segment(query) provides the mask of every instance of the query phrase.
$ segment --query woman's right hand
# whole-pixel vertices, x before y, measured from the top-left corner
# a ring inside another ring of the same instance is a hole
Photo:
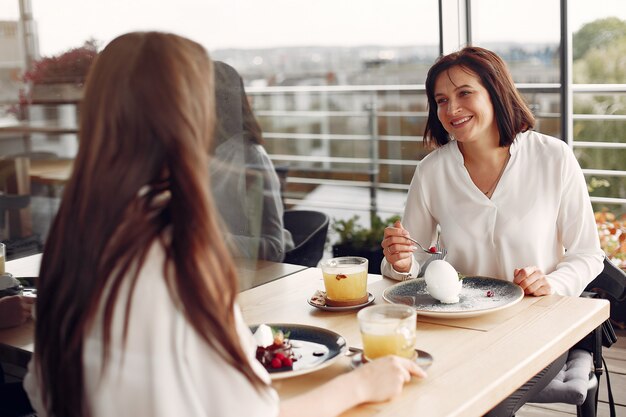
[[[35,301],[35,298],[20,296],[22,295],[17,295],[13,296],[7,296],[0,299],[0,328],[16,326],[23,324],[31,317],[32,307]]]
[[[405,383],[409,382],[412,376],[423,378],[428,375],[413,361],[396,356],[385,356],[368,363],[358,368],[353,372],[358,381],[361,381],[361,386],[359,392],[362,402],[374,402],[385,401],[398,396],[401,392]]]
[[[397,272],[409,272],[412,264],[412,254],[417,248],[405,237],[409,236],[409,232],[403,227],[398,219],[393,226],[387,227],[384,231],[384,237],[381,245],[383,248],[383,254],[388,263],[390,263]]]
[[[421,378],[426,377],[426,373],[413,361],[396,356],[387,356],[372,361],[350,372],[344,373],[324,384],[307,391],[299,396],[293,397],[281,402],[280,416],[320,417],[318,416],[334,417],[351,408],[362,403],[386,401],[399,395],[403,388],[404,384],[410,381],[412,376]],[[326,399],[320,404],[320,397]]]

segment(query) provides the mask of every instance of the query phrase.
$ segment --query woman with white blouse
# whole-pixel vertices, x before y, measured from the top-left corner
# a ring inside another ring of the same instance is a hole
[[[424,135],[425,144],[437,148],[418,164],[412,180],[402,221],[386,229],[382,245],[385,256],[381,268],[384,275],[400,280],[416,277],[429,255],[420,251],[405,237],[410,236],[427,247],[436,243],[439,228],[439,242],[447,251],[446,260],[462,274],[496,277],[517,283],[529,296],[556,294],[578,296],[590,281],[602,271],[604,253],[600,248],[594,217],[583,174],[570,148],[561,140],[532,131],[535,119],[517,89],[505,64],[494,52],[478,47],[466,47],[460,51],[441,57],[429,71],[426,82],[429,113]]]
[[[482,48],[469,47],[442,58],[429,70],[426,87],[430,111],[423,140],[437,148],[418,164],[410,187],[402,223],[386,229],[382,245],[385,255],[382,265],[383,274],[399,280],[418,276],[421,264],[430,256],[418,251],[405,236],[410,236],[425,245],[435,243],[439,225],[441,245],[447,249],[447,260],[462,274],[497,277],[518,283],[527,294],[542,295],[553,293],[578,296],[589,282],[601,272],[603,257],[584,176],[570,148],[561,140],[533,131],[534,118],[513,83],[507,68],[497,55]]]
[[[255,358],[256,346],[238,308],[236,266],[223,239],[223,227],[206,184],[209,151],[215,128],[215,93],[212,62],[201,45],[176,35],[156,32],[136,32],[117,37],[99,54],[89,72],[81,105],[79,152],[43,254],[38,287],[35,351],[24,384],[38,416],[197,416],[334,416],[361,402],[384,401],[398,394],[411,377],[425,375],[415,362],[399,357],[382,358],[346,373],[301,396],[280,403],[266,371]]]

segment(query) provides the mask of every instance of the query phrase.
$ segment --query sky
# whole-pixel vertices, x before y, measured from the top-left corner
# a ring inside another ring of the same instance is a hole
[[[94,38],[104,44],[120,34],[134,30],[158,30],[171,31],[196,40],[210,50],[229,48],[258,48],[302,45],[345,46],[370,44],[383,45],[407,45],[436,44],[438,40],[438,0],[183,0],[31,0],[34,17],[37,22],[41,55],[55,54],[79,45],[89,38]],[[531,42],[559,42],[559,0],[472,0],[474,42],[510,41]],[[602,17],[613,16],[626,20],[626,0],[572,0],[570,4],[572,29],[576,30],[585,23]],[[0,0],[0,20],[14,20],[19,17],[18,0]]]

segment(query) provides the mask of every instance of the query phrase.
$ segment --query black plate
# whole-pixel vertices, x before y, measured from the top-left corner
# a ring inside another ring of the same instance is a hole
[[[291,377],[316,371],[330,365],[336,360],[342,357],[347,350],[346,341],[342,336],[329,330],[317,327],[305,325],[281,323],[266,323],[270,328],[282,330],[285,334],[289,333],[289,338],[293,346],[294,353],[300,356],[298,360],[294,362],[292,370],[268,370],[272,379],[278,379]],[[258,325],[254,325],[249,327],[253,334],[256,330]],[[321,356],[318,353],[323,352]]]
[[[383,293],[383,298],[390,303],[410,305],[415,308],[419,314],[432,317],[459,318],[472,317],[492,312],[512,306],[523,299],[524,293],[520,286],[508,281],[494,278],[482,277],[464,277],[459,303],[445,304],[432,297],[426,289],[426,284],[423,278],[410,280],[399,283],[385,289]],[[492,292],[494,296],[487,296],[488,291]]]

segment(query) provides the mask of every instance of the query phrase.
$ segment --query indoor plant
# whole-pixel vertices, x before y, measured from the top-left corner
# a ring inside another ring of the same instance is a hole
[[[333,231],[337,233],[339,238],[337,242],[332,246],[333,257],[346,256],[360,256],[368,259],[369,263],[369,273],[380,274],[380,264],[383,258],[383,254],[381,243],[384,236],[384,229],[399,220],[401,216],[395,215],[383,220],[378,215],[374,214],[371,218],[369,229],[358,224],[359,216],[355,215],[347,220],[334,220],[331,227]]]

